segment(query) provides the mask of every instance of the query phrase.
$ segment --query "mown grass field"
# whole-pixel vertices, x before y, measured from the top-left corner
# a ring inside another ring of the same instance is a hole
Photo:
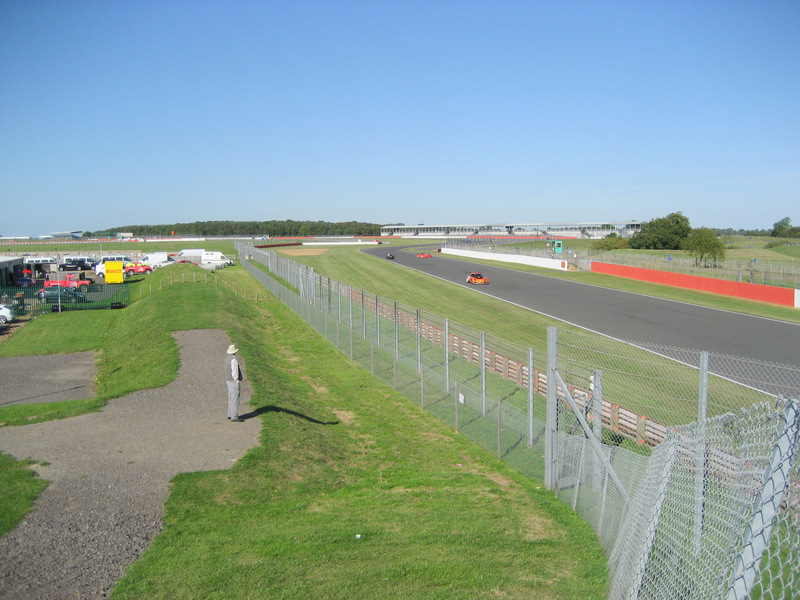
[[[174,266],[141,279],[131,296],[138,300],[126,310],[47,314],[26,324],[0,346],[0,355],[95,349],[103,355],[98,367],[99,399],[73,408],[74,412],[98,409],[96,404],[138,388],[162,385],[176,376],[177,352],[169,331],[219,326],[242,350],[253,391],[250,404],[263,412],[261,442],[229,471],[183,474],[173,481],[162,534],[115,588],[112,598],[460,598],[605,598],[607,583],[604,554],[591,530],[551,493],[499,461],[349,361],[259,286],[239,266],[221,271],[219,282],[207,282],[203,272],[189,266]],[[45,417],[47,404],[20,415],[7,407],[0,410],[0,423],[30,422]],[[7,502],[23,493],[10,483],[0,491],[0,510],[5,514]],[[30,473],[3,459],[2,473],[18,470],[29,485]],[[158,285],[159,279],[172,275],[172,285]],[[127,375],[130,365],[138,366],[135,374]]]

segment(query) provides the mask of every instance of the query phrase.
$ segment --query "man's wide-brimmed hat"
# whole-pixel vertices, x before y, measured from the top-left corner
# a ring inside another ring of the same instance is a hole
[[[234,354],[238,352],[238,348],[233,344],[232,344],[228,347],[227,352],[229,354]]]

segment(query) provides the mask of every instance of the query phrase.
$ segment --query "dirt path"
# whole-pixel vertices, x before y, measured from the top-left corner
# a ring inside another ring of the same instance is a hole
[[[43,464],[36,471],[50,483],[24,521],[15,530],[0,538],[0,599],[102,599],[131,563],[140,556],[160,530],[170,481],[177,473],[228,468],[258,441],[261,420],[248,413],[249,388],[244,382],[240,413],[247,417],[243,423],[230,423],[226,418],[226,395],[223,377],[223,362],[229,338],[219,330],[196,330],[174,333],[180,349],[181,365],[176,381],[162,388],[141,391],[110,402],[103,412],[21,427],[0,427],[0,449],[18,459],[31,458]]]

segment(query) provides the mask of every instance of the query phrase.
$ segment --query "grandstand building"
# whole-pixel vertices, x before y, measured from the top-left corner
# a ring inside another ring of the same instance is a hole
[[[385,225],[381,227],[381,236],[408,237],[418,236],[425,237],[510,237],[568,238],[585,239],[602,239],[614,232],[621,237],[628,237],[641,230],[642,221],[607,222],[591,223],[587,222],[567,223],[513,223],[458,225],[418,225],[414,226],[398,225]]]

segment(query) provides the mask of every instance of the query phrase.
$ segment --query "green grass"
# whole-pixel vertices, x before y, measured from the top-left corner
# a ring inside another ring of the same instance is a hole
[[[228,286],[201,280],[149,289],[154,280],[143,279],[131,296],[142,299],[123,311],[107,311],[109,334],[98,323],[71,347],[101,349],[99,390],[105,396],[168,381],[175,376],[176,350],[169,331],[213,326],[226,330],[247,361],[252,403],[264,422],[259,444],[229,471],[183,474],[174,480],[167,506],[165,529],[115,589],[112,598],[465,598],[605,598],[607,583],[605,557],[594,534],[571,510],[538,484],[504,464],[349,361],[275,299],[267,296],[241,268],[220,271]],[[13,335],[18,348],[36,348],[26,337],[59,317],[81,318],[90,313],[50,315],[30,323]],[[132,364],[142,367],[138,377],[113,380]]]
[[[0,451],[0,536],[13,529],[30,510],[37,497],[46,487],[47,481],[40,479],[30,467],[33,462],[29,460],[17,461],[7,454]]]

